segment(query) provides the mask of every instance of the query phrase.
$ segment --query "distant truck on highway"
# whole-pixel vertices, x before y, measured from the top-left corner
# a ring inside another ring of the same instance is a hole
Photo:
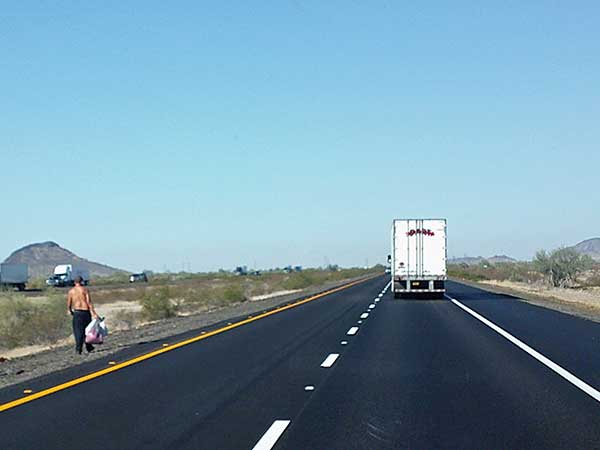
[[[73,286],[75,280],[79,275],[83,280],[82,285],[88,285],[90,278],[89,271],[83,267],[70,264],[64,264],[56,266],[53,272],[53,275],[46,280],[46,284],[50,286],[60,287]]]
[[[447,255],[446,219],[397,219],[393,221],[391,235],[391,266],[392,290],[395,298],[414,296],[429,296],[439,298],[443,298],[445,291],[445,283],[447,279],[446,259]]]
[[[23,292],[28,281],[28,264],[14,264],[4,263],[0,265],[0,288],[15,288]]]

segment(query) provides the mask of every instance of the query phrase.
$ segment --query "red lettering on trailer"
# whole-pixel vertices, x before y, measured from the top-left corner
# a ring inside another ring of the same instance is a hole
[[[435,233],[429,229],[411,229],[410,231],[406,232],[406,235],[409,236],[413,236],[417,234],[422,234],[428,236],[435,236]]]

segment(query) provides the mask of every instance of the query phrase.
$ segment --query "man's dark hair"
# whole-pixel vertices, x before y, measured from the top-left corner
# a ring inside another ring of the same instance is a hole
[[[83,282],[83,278],[79,275],[75,277],[75,281],[76,283],[81,284]]]

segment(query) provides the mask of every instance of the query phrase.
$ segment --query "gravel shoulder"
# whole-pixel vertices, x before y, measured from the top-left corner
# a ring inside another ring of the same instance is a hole
[[[600,290],[586,291],[571,289],[560,289],[556,288],[552,289],[530,286],[523,283],[503,282],[497,281],[475,282],[456,278],[454,281],[494,293],[508,295],[516,298],[517,300],[554,310],[600,323]]]
[[[105,357],[127,349],[129,358],[146,353],[150,350],[147,346],[141,345],[171,337],[184,333],[209,327],[223,322],[263,311],[355,281],[366,278],[360,277],[333,282],[320,286],[284,295],[243,302],[215,310],[187,316],[173,318],[147,324],[134,329],[118,331],[111,333],[104,344],[97,347],[92,354],[76,355],[74,351],[74,342],[72,336],[67,344],[37,353],[12,359],[0,359],[0,388],[6,387]]]

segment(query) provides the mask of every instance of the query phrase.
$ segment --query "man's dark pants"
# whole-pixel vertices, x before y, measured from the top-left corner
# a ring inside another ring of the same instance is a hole
[[[81,355],[82,351],[83,345],[85,341],[85,329],[91,321],[91,314],[89,310],[73,310],[73,331],[76,343],[76,352]],[[92,344],[85,343],[86,349],[90,353],[94,348]]]

